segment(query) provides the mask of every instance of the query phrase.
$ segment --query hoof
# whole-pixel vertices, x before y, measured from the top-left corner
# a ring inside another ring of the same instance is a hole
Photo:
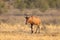
[[[34,31],[31,31],[31,35],[33,32]]]

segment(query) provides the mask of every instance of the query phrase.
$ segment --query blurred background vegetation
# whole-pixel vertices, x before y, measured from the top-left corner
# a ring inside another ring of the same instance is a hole
[[[45,10],[49,8],[60,8],[60,0],[15,0],[14,4],[13,2],[14,7],[19,8],[39,8]]]
[[[60,0],[0,0],[0,15],[4,10],[6,12],[9,7],[9,6],[13,6],[14,8],[23,9],[37,9],[35,8],[42,10],[40,11],[44,11],[50,8],[56,9],[60,9]],[[7,6],[7,4],[8,4],[8,5]]]
[[[19,28],[21,28],[22,29],[23,28],[24,31],[25,31],[25,28],[29,29],[28,27],[26,27],[26,25],[25,25],[25,15],[24,14],[27,14],[27,15],[31,16],[31,15],[34,15],[34,16],[39,16],[40,19],[41,19],[42,22],[42,24],[45,24],[46,27],[48,31],[48,33],[52,32],[53,34],[55,33],[55,34],[60,33],[59,29],[60,30],[60,0],[0,0],[0,32],[1,30],[5,30],[7,31],[10,30],[10,31],[15,30],[16,31],[16,30],[19,30],[20,31],[20,29]],[[10,24],[12,24],[10,25]],[[20,26],[20,25],[22,25]],[[49,25],[47,26],[47,25]],[[26,30],[26,31],[28,31]],[[11,26],[12,25],[12,26]],[[30,26],[30,25],[29,25]],[[54,31],[55,31],[55,32]],[[54,33],[53,33],[54,32]]]
[[[30,14],[33,14],[33,15],[36,14],[36,15],[39,15],[43,22],[47,24],[49,24],[49,23],[60,24],[60,10],[57,10],[60,9],[60,0],[0,0],[0,23],[2,20],[4,22],[10,23],[10,22],[15,23],[15,22],[17,23],[20,22],[20,21],[23,22],[24,21],[24,17],[23,18],[21,16],[19,16],[19,14],[23,14],[26,13],[30,15]],[[8,16],[8,15],[7,16],[4,16],[4,15],[8,14],[12,16]],[[3,16],[1,16],[1,14],[3,14]],[[17,15],[17,16],[14,16],[14,15]],[[50,11],[49,9],[51,9]],[[52,10],[53,8],[54,10]],[[22,12],[21,10],[23,10]],[[45,10],[46,12],[44,12]],[[46,10],[47,10],[47,11]],[[12,15],[11,14],[12,14]],[[21,19],[21,20],[20,19]],[[14,21],[15,20],[15,21]],[[21,24],[22,24],[22,23]]]

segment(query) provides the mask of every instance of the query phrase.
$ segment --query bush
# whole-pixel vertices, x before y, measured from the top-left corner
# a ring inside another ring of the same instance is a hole
[[[18,9],[40,9],[41,11],[44,11],[47,10],[48,8],[54,8],[55,9],[55,8],[58,8],[59,9],[60,8],[60,0],[3,0],[4,1],[3,3],[2,2],[0,2],[0,8],[2,8],[0,9],[0,13],[2,13],[1,11],[3,11],[1,10],[3,8],[4,11],[4,6],[5,6],[4,2],[7,2],[13,5],[12,6],[14,6],[15,8],[18,8]],[[1,0],[2,1],[2,0]],[[6,9],[6,8],[5,8]]]
[[[0,1],[0,15],[4,13],[5,12],[7,12],[7,8],[5,7],[5,3],[2,1]]]

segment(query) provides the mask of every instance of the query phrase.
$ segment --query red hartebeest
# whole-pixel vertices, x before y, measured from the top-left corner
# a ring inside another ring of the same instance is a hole
[[[37,25],[37,28],[35,33],[37,32],[38,29],[40,30],[40,28],[39,25],[41,24],[41,19],[39,19],[39,17],[36,17],[36,16],[31,16],[29,17],[27,16],[25,18],[26,19],[26,24],[29,23],[31,24],[31,33],[33,33],[33,25]],[[40,31],[39,32],[40,32]]]

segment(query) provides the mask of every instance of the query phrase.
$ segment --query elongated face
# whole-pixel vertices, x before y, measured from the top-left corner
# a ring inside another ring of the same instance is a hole
[[[29,17],[27,16],[24,18],[26,19],[26,23],[24,24],[27,24]]]

